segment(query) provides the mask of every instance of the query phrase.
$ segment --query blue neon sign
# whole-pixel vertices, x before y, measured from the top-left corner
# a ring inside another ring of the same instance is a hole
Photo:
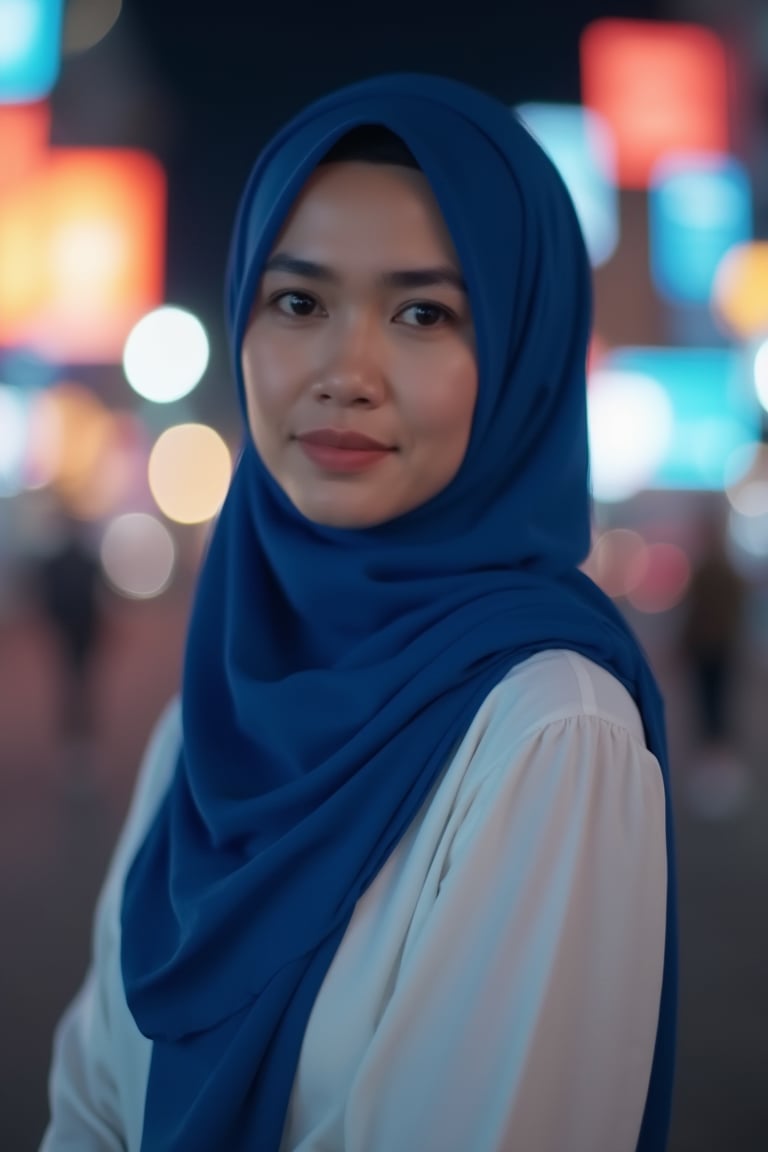
[[[24,103],[41,99],[48,95],[56,82],[60,68],[61,44],[62,0],[0,0],[0,103]]]

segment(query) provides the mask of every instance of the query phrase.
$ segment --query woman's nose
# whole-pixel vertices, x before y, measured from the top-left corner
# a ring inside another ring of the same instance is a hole
[[[331,350],[327,361],[319,373],[312,389],[314,395],[318,400],[346,405],[356,405],[374,406],[380,403],[386,391],[386,375],[383,353],[376,335],[368,324],[359,324],[353,330],[343,333]]]

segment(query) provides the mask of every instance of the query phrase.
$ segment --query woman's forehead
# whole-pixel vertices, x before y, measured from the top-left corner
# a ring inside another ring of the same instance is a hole
[[[271,249],[270,256],[283,249],[302,249],[308,258],[325,263],[337,251],[339,258],[357,257],[357,262],[364,261],[366,254],[392,257],[388,262],[400,265],[406,260],[418,264],[426,260],[459,264],[452,238],[429,182],[420,171],[395,165],[358,162],[344,162],[319,166],[310,176],[294,202]]]

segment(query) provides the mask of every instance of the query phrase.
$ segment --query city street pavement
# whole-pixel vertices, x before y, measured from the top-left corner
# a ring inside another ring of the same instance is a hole
[[[87,962],[92,905],[128,801],[138,761],[152,723],[177,684],[187,606],[185,595],[168,594],[155,602],[115,604],[93,675],[95,730],[88,754],[63,753],[57,736],[53,650],[44,626],[30,610],[0,622],[0,1152],[34,1152],[46,1121],[46,1079],[52,1027],[79,982]],[[768,805],[768,670],[754,659],[741,671],[737,694],[741,733],[739,751],[747,771],[715,795],[700,774],[689,734],[689,704],[680,672],[658,644],[649,647],[667,697],[677,816],[681,962],[680,1041],[671,1152],[760,1152],[768,1146]]]

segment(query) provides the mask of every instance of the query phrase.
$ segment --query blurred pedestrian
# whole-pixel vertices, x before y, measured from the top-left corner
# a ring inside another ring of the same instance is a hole
[[[56,546],[38,561],[36,580],[39,605],[50,628],[55,647],[59,748],[64,758],[85,758],[93,730],[92,683],[94,657],[98,647],[103,623],[103,586],[99,561],[86,539],[84,527],[62,515],[54,537]]]
[[[749,793],[749,775],[738,749],[738,734],[734,725],[735,679],[743,653],[746,582],[730,561],[727,549],[727,518],[723,505],[711,505],[699,522],[692,576],[683,607],[683,619],[680,636],[681,657],[689,682],[693,706],[693,753],[685,782],[688,802],[699,815],[715,818],[732,816],[743,808]]]
[[[721,748],[732,745],[734,735],[732,719],[732,686],[742,642],[746,586],[743,578],[734,567],[727,554],[724,513],[713,508],[699,523],[697,547],[692,576],[683,607],[684,615],[681,633],[681,651],[690,676],[695,708],[697,738],[706,748]]]

